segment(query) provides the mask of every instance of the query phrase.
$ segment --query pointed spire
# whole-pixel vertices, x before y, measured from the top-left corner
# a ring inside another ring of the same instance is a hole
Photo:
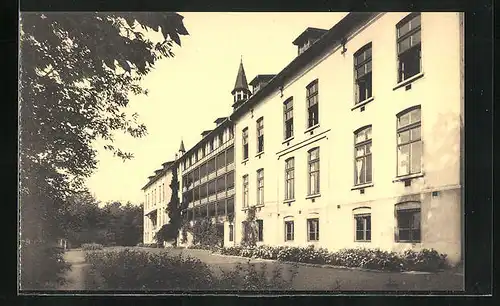
[[[245,72],[243,65],[242,59],[242,55],[241,57],[240,64],[236,80],[234,88],[232,92],[233,95],[234,93],[234,92],[238,90],[242,90],[249,91],[249,89]]]
[[[184,144],[182,138],[181,141],[179,152],[183,152],[184,154],[185,150]]]

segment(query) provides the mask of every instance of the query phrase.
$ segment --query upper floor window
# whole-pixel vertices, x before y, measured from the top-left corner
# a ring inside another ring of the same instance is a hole
[[[199,195],[200,193],[200,198],[202,199],[206,197],[207,195],[207,184],[205,183],[200,186]]]
[[[229,135],[229,139],[233,139],[234,137],[234,130],[233,126],[230,126],[228,130]]]
[[[220,146],[224,143],[223,138],[223,132],[222,132],[218,134],[218,138],[219,146]]]
[[[371,153],[372,139],[371,134],[372,130],[372,126],[367,126],[355,132],[355,179],[354,184],[356,185],[368,183],[372,182],[372,151]]]
[[[205,157],[206,153],[206,149],[204,144],[201,149],[201,158]]]
[[[308,187],[309,195],[312,195],[319,194],[320,190],[319,188],[320,170],[320,166],[319,147],[311,149],[308,153],[308,168],[309,176]]]
[[[420,106],[417,106],[404,111],[397,116],[397,138],[398,164],[397,175],[399,176],[413,174],[421,172],[422,152],[421,127],[421,110]]]
[[[249,198],[248,197],[249,195],[248,191],[249,193],[248,187],[249,189],[248,182],[248,175],[244,175],[243,178],[243,208],[249,207],[248,206],[249,202]]]
[[[284,102],[284,138],[287,139],[293,137],[293,98],[289,98],[288,100]]]
[[[289,158],[285,161],[285,200],[295,199],[294,198],[294,158],[293,157]]]
[[[420,13],[412,13],[397,24],[397,42],[398,64],[398,82],[403,81],[421,72],[421,17]]]
[[[219,178],[218,176],[216,183],[217,193],[224,192],[225,190],[226,183],[225,180],[225,176],[220,176]]]
[[[421,241],[421,229],[420,225],[421,221],[421,213],[420,202],[407,202],[405,203],[396,204],[396,214],[397,230],[395,234],[396,241],[401,242],[413,242],[413,243]]]
[[[224,151],[218,155],[217,156],[217,169],[221,169],[225,167],[226,166],[225,161],[225,151]]]
[[[229,190],[234,188],[234,171],[232,171],[226,174],[226,186],[227,190]]]
[[[216,192],[216,181],[215,179],[211,181],[208,184],[208,195],[210,196],[215,194]]]
[[[234,159],[234,147],[232,146],[226,150],[226,163],[229,165],[233,163]]]
[[[257,120],[257,152],[259,153],[264,151],[264,130],[263,117],[262,117]]]
[[[249,155],[248,146],[248,128],[244,128],[242,132],[242,136],[243,152],[243,160],[244,160],[248,159],[248,153]]]
[[[319,239],[319,218],[310,218],[312,219],[307,219],[307,221],[308,241],[318,241]]]
[[[356,93],[355,102],[358,103],[364,101],[372,96],[372,46],[370,42],[369,44],[363,47],[354,54],[354,58],[355,80]]]
[[[209,174],[215,171],[215,158],[210,159],[207,163],[207,170],[208,174]]]
[[[261,169],[257,170],[257,205],[263,205],[264,203],[264,169]]]
[[[308,128],[316,125],[319,123],[319,119],[318,96],[318,80],[316,80],[309,84],[306,89],[307,93],[308,115]]]
[[[214,146],[215,140],[214,138],[213,140],[209,141],[209,152],[212,152],[214,150]]]
[[[204,163],[200,166],[200,171],[199,169],[200,174],[200,178],[204,178],[207,174],[207,165],[208,164]]]
[[[200,178],[200,169],[198,166],[195,170],[194,168],[194,178],[193,176],[194,182],[197,182]]]

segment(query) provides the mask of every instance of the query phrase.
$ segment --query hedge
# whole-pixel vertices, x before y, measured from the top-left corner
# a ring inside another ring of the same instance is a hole
[[[385,251],[378,249],[367,249],[363,248],[343,249],[336,252],[330,252],[323,248],[316,249],[314,246],[305,247],[275,246],[264,246],[247,247],[237,246],[222,248],[218,252],[225,255],[230,255],[254,258],[273,259],[281,261],[321,264],[325,264],[338,266],[353,267],[391,271],[435,271],[448,268],[448,266],[445,254],[440,254],[435,250],[424,249],[418,252],[411,250],[404,251],[403,253]]]

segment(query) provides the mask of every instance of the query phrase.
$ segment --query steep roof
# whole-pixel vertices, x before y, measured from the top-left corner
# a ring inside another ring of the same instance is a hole
[[[181,140],[181,142],[180,146],[179,151],[185,152],[186,151],[184,145],[183,140]]]
[[[235,91],[243,89],[249,91],[248,84],[245,72],[242,61],[241,60],[234,88],[231,93],[234,94]]]
[[[315,39],[319,38],[329,30],[310,27],[308,27],[305,31],[300,34],[292,43],[295,45],[301,45],[305,40],[310,38]]]
[[[271,79],[277,75],[274,74],[259,74],[253,79],[252,80],[248,85],[255,86],[259,83],[263,82],[267,82],[271,80]]]

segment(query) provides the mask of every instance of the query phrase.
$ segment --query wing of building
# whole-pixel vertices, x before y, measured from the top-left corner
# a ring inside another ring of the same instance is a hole
[[[182,179],[182,198],[189,203],[186,216],[190,221],[205,216],[211,217],[223,228],[225,246],[241,243],[248,210],[255,207],[258,243],[272,245],[318,246],[332,250],[360,247],[394,250],[432,248],[447,255],[452,262],[458,262],[463,257],[463,188],[463,107],[464,101],[463,14],[443,12],[395,13],[350,13],[329,29],[308,28],[293,41],[299,53],[283,70],[274,74],[258,74],[248,85],[242,61],[239,66],[233,94],[233,112],[229,117],[218,118],[213,129],[203,132],[201,140],[187,151],[181,153],[172,165],[178,166]],[[164,169],[153,176],[145,189],[146,197],[162,185]],[[150,209],[145,209],[145,215],[152,216]]]

